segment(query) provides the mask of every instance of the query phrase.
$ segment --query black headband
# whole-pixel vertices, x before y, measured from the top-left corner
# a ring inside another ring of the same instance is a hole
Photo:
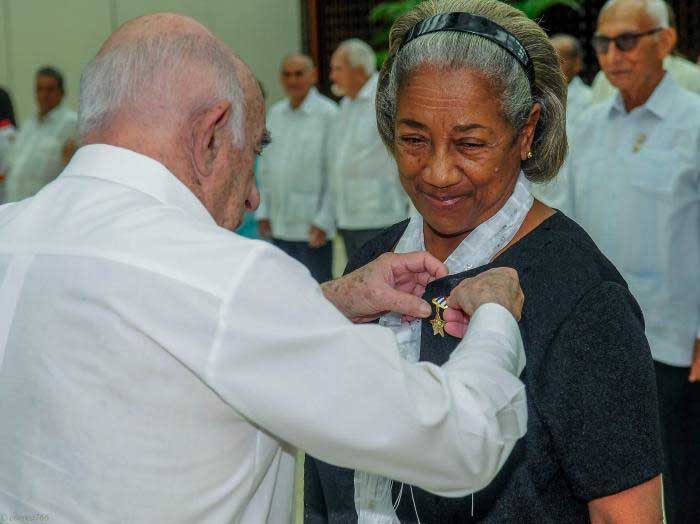
[[[532,88],[535,82],[535,70],[529,55],[524,47],[516,37],[501,26],[486,18],[468,13],[462,12],[452,12],[439,14],[426,19],[413,26],[405,35],[397,52],[401,50],[405,45],[419,37],[431,33],[445,31],[450,31],[468,33],[480,36],[493,42],[505,50],[514,57],[523,68]]]

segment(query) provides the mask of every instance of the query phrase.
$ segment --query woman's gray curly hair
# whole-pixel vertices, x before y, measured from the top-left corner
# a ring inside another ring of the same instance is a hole
[[[567,150],[565,118],[566,96],[567,90],[557,55],[544,31],[520,11],[497,0],[427,0],[398,19],[390,30],[390,51],[380,73],[376,102],[377,122],[382,139],[390,151],[394,152],[395,124],[399,91],[414,70],[426,64],[449,70],[466,69],[479,73],[489,80],[496,95],[500,96],[503,114],[514,130],[519,131],[526,123],[534,103],[540,103],[541,110],[532,145],[533,157],[522,162],[522,168],[528,179],[534,182],[546,181],[554,177],[563,163]],[[516,37],[526,49],[534,65],[535,81],[532,89],[522,66],[503,48],[481,36],[457,32],[440,32],[424,35],[410,42],[397,54],[405,33],[416,24],[432,16],[446,12],[465,12],[484,17],[502,26]]]

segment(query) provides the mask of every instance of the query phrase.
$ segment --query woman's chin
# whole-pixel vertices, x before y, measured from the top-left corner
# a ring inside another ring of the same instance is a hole
[[[425,220],[426,225],[427,225],[434,237],[447,239],[454,239],[458,237],[466,237],[471,230],[466,224],[452,224],[440,223],[433,221]]]

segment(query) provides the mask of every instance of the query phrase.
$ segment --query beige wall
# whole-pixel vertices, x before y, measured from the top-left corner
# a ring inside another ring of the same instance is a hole
[[[80,72],[85,63],[94,55],[101,43],[115,27],[127,20],[145,13],[161,11],[179,12],[194,17],[208,27],[241,56],[265,85],[269,104],[283,96],[277,77],[278,63],[284,54],[301,49],[301,17],[299,0],[0,0],[0,84],[10,88],[19,118],[23,120],[35,110],[33,90],[34,74],[38,67],[49,64],[57,67],[65,74],[67,85],[67,104],[76,109]]]

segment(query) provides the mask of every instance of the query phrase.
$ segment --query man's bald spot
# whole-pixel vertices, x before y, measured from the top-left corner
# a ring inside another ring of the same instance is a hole
[[[290,53],[284,57],[281,64],[281,68],[283,69],[287,66],[301,65],[304,67],[304,71],[307,72],[311,70],[315,67],[313,60],[309,56],[302,53]]]
[[[668,27],[668,5],[662,0],[608,0],[600,10],[598,20],[599,23],[605,18],[636,20],[645,25],[653,26],[658,25],[662,27]]]
[[[183,34],[207,35],[217,41],[216,37],[205,27],[193,18],[174,13],[156,13],[141,16],[128,21],[123,24],[114,31],[103,44],[98,53],[98,57],[113,48],[121,44],[137,40],[154,34],[168,32]]]

